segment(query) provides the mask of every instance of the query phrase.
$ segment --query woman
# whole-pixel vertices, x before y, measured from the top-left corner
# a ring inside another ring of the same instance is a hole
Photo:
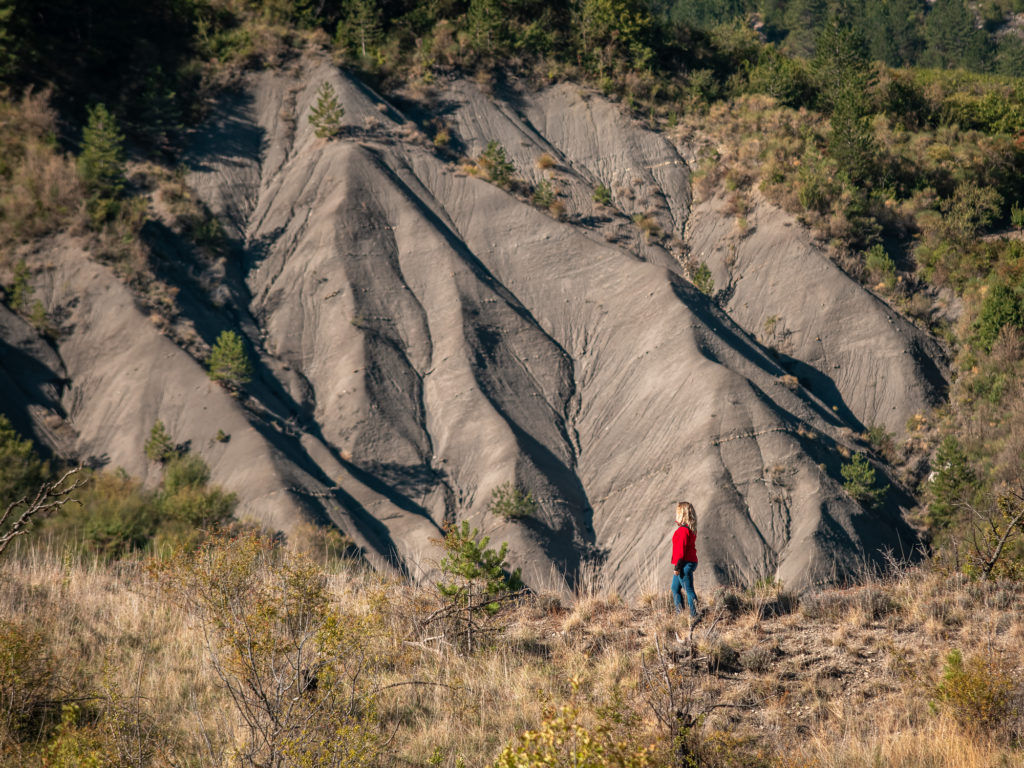
[[[678,527],[672,537],[672,561],[674,568],[674,574],[671,586],[671,590],[677,612],[681,612],[683,607],[682,591],[685,590],[692,624],[696,624],[700,618],[693,582],[693,572],[697,565],[697,557],[695,545],[696,535],[696,514],[693,505],[686,501],[677,503],[675,518]]]

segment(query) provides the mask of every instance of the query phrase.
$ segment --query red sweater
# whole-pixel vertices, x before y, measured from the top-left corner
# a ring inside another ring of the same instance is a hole
[[[687,526],[679,526],[673,535],[672,540],[672,564],[675,565],[680,558],[683,562],[698,562],[695,545],[696,535]]]

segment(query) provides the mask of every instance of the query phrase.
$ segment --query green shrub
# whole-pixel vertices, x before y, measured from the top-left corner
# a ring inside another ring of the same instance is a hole
[[[83,719],[81,706],[77,703],[71,702],[63,705],[61,709],[61,721],[54,734],[44,748],[45,760],[43,764],[50,768],[114,768],[121,764],[117,757],[117,746],[113,743],[108,730],[101,724],[79,722]]]
[[[706,262],[700,262],[693,274],[693,284],[700,292],[710,297],[714,295],[714,281],[711,271]]]
[[[96,473],[91,483],[80,496],[81,509],[57,517],[53,527],[57,536],[105,560],[112,560],[145,547],[152,539],[158,527],[158,510],[154,495],[124,473]]]
[[[0,746],[9,738],[16,739],[28,738],[39,732],[42,721],[46,719],[49,711],[47,704],[54,696],[57,682],[55,660],[46,635],[21,623],[0,619]]]
[[[236,750],[241,765],[373,767],[381,753],[376,703],[380,677],[390,662],[381,612],[345,609],[329,595],[325,574],[306,560],[282,551],[270,538],[255,534],[236,535],[212,535],[194,551],[154,564],[155,573],[167,592],[186,606],[203,627],[206,657],[213,668],[214,677],[235,708],[243,741]]]
[[[866,436],[873,449],[891,461],[895,450],[894,435],[888,432],[883,425],[872,425],[867,431]]]
[[[157,501],[162,520],[180,522],[192,529],[203,529],[222,522],[229,518],[237,504],[236,495],[208,485],[210,474],[209,468],[201,458],[193,454],[185,454],[170,461],[166,466],[162,488]],[[188,533],[188,529],[177,532],[165,530],[163,538],[175,539],[170,533]]]
[[[30,271],[24,259],[20,259],[15,265],[14,270],[13,281],[7,291],[8,297],[8,303],[11,309],[17,312],[23,312],[28,309],[29,303],[34,290],[29,281]]]
[[[993,660],[987,660],[980,656],[973,656],[965,661],[959,650],[953,650],[946,657],[941,681],[935,690],[935,697],[940,706],[950,711],[963,728],[975,733],[993,730],[1002,724],[1012,712],[1013,679],[1005,666]]]
[[[589,727],[584,723],[581,711],[573,705],[564,705],[556,710],[548,712],[537,731],[523,733],[517,744],[507,746],[490,768],[546,768],[550,766],[571,766],[575,768],[645,768],[652,765],[653,748],[617,739],[606,722],[600,722],[594,727]]]
[[[74,159],[60,151],[56,138],[58,134],[58,115],[49,105],[50,91],[28,89],[20,100],[11,99],[9,93],[0,90],[0,243],[36,238],[66,226],[71,218],[79,212],[82,201],[82,188]],[[4,25],[0,18],[0,31]]]
[[[1011,224],[1019,230],[1024,230],[1024,206],[1018,203],[1014,203],[1011,207]]]
[[[172,457],[165,466],[163,483],[153,492],[121,471],[95,473],[78,497],[81,506],[72,510],[63,510],[45,523],[50,534],[57,542],[108,561],[156,546],[161,552],[183,548],[190,549],[204,537],[208,529],[227,520],[237,505],[237,496],[209,484],[209,469],[200,457],[190,454]]]
[[[205,487],[210,477],[209,469],[203,459],[193,454],[185,454],[170,461],[165,468],[163,486],[165,492],[172,495],[184,489]]]
[[[772,46],[765,46],[762,50],[757,65],[751,69],[748,75],[747,91],[751,93],[761,93],[775,98],[779,104],[796,108],[807,102],[812,89],[801,62],[780,53]]]
[[[877,487],[876,471],[865,456],[860,453],[855,453],[852,457],[850,462],[845,464],[841,468],[841,474],[844,480],[843,487],[852,498],[870,507],[875,507],[882,503],[889,489],[888,485]]]
[[[9,504],[23,497],[31,496],[50,475],[50,470],[48,462],[40,460],[31,441],[21,438],[5,415],[0,412],[0,515]]]
[[[226,492],[218,488],[207,488],[192,486],[187,486],[172,494],[161,497],[160,511],[169,520],[179,521],[194,529],[203,529],[225,521],[230,517],[237,504],[236,494]],[[173,538],[166,535],[172,531],[164,530],[164,539]]]
[[[610,206],[612,202],[611,192],[607,186],[600,184],[594,189],[593,196],[594,203],[605,206]]]
[[[1009,286],[1001,282],[996,282],[987,293],[983,301],[975,326],[976,342],[980,348],[989,352],[1003,327],[1008,325],[1018,329],[1024,329],[1024,306],[1018,293]]]
[[[796,186],[798,201],[804,209],[821,213],[827,212],[831,206],[833,201],[839,194],[840,186],[835,179],[836,170],[833,163],[808,148],[801,159],[796,176]]]
[[[496,487],[492,490],[490,503],[488,508],[491,513],[507,519],[515,519],[532,516],[537,512],[538,506],[531,494],[510,482],[506,482]]]
[[[896,269],[895,264],[885,249],[881,244],[875,244],[865,252],[865,266],[874,280],[884,281],[890,288],[894,280]]]

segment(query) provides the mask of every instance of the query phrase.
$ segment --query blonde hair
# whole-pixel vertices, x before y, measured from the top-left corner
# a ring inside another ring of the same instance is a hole
[[[675,518],[677,525],[683,525],[687,527],[696,534],[696,513],[692,504],[686,501],[676,502],[676,509]]]

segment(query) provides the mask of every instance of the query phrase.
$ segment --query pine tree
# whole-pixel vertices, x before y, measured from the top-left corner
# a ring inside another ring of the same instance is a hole
[[[113,115],[101,103],[89,108],[88,121],[83,133],[81,153],[78,160],[79,173],[88,192],[96,197],[113,199],[119,197],[124,187],[123,148],[124,136],[120,131]]]
[[[817,40],[812,69],[827,107],[832,108],[843,91],[848,90],[861,93],[861,111],[867,112],[869,106],[867,91],[874,79],[866,41],[859,31],[830,22],[823,29]]]
[[[177,456],[177,449],[170,435],[161,420],[156,420],[152,426],[149,437],[144,446],[145,455],[151,460],[163,463]]]
[[[928,506],[928,521],[934,528],[947,528],[955,519],[956,507],[965,501],[976,478],[965,453],[954,435],[946,435],[940,444],[933,463],[934,473],[928,485],[928,489],[932,499]]]
[[[30,283],[30,271],[25,260],[21,259],[14,265],[14,279],[8,291],[8,301],[10,308],[18,312],[23,312],[28,309],[30,300],[34,290]]]
[[[867,93],[874,80],[865,39],[858,31],[831,23],[826,26],[818,40],[813,69],[816,73],[822,98],[831,112],[830,118],[832,133],[829,140],[828,153],[838,164],[841,171],[855,184],[863,184],[871,178],[877,154],[869,118],[871,107]]]
[[[484,151],[478,159],[478,164],[487,174],[489,180],[499,186],[505,186],[509,184],[516,169],[512,162],[508,158],[504,147],[495,140],[490,140]]]
[[[316,103],[310,110],[308,118],[309,122],[314,128],[316,137],[329,139],[334,137],[339,133],[341,125],[341,119],[344,114],[344,110],[339,101],[336,91],[328,82],[324,81],[318,90]]]
[[[375,0],[353,0],[350,9],[350,21],[354,44],[358,47],[363,58],[376,49],[381,39],[381,12]]]
[[[477,618],[496,614],[501,609],[501,600],[523,588],[520,570],[508,571],[505,559],[508,545],[504,542],[498,550],[488,548],[489,537],[478,538],[478,530],[470,528],[469,523],[464,521],[461,525],[447,527],[443,543],[445,554],[440,563],[442,581],[436,583],[437,589],[449,604],[449,614],[457,630],[457,637],[465,639],[465,648],[472,653],[475,637],[483,628]]]
[[[251,380],[252,368],[241,338],[235,331],[225,330],[219,335],[211,351],[207,364],[210,378],[215,381],[221,382],[230,389],[239,389]]]
[[[470,0],[467,16],[467,21],[469,25],[469,33],[479,51],[488,53],[492,53],[500,41],[505,23],[505,16],[497,0]]]
[[[909,65],[915,63],[924,45],[921,30],[924,11],[924,6],[920,0],[875,0],[865,4],[863,26],[865,36],[869,42],[871,57],[894,67]]]
[[[850,462],[841,466],[841,474],[844,480],[843,487],[852,498],[870,507],[877,507],[883,500],[889,489],[888,485],[877,487],[876,472],[864,454],[855,453]]]

